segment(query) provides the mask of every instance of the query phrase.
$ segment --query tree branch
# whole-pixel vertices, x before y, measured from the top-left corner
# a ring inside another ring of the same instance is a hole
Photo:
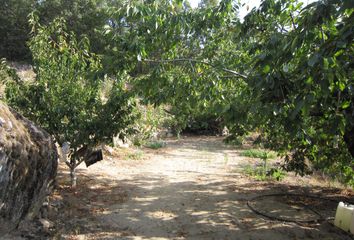
[[[294,30],[297,31],[296,25],[292,14],[291,13],[289,14],[291,19],[292,25]]]
[[[221,67],[221,68],[210,63],[205,61],[193,59],[187,58],[181,58],[177,59],[168,59],[160,60],[146,59],[142,59],[142,61],[147,62],[163,63],[180,62],[190,62],[199,63],[210,66],[214,68],[218,68],[233,75],[240,77],[244,79],[248,79],[248,76],[241,73],[237,72],[236,71]]]

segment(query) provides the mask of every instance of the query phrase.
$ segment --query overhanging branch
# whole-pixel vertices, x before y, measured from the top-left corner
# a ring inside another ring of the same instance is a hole
[[[208,62],[201,60],[192,59],[188,58],[180,58],[176,59],[168,59],[160,60],[146,59],[142,59],[142,61],[147,62],[162,63],[181,62],[191,62],[198,63],[210,66],[214,68],[216,68],[229,73],[236,76],[240,77],[244,79],[248,79],[248,76],[243,74],[236,71],[221,67],[216,66]]]

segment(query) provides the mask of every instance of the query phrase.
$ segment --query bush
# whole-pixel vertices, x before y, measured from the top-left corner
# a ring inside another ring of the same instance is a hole
[[[286,174],[282,169],[278,168],[272,168],[268,171],[265,170],[264,166],[255,167],[253,166],[248,165],[243,170],[245,174],[259,181],[274,180],[278,181],[282,181],[286,175]]]
[[[124,159],[127,160],[141,160],[143,158],[144,154],[142,151],[138,150],[138,151],[131,153],[130,153],[127,155],[126,155]]]
[[[156,149],[162,148],[166,146],[166,143],[161,141],[153,141],[155,142],[150,142],[145,145],[147,148]]]
[[[259,149],[250,149],[243,151],[241,154],[241,156],[244,156],[253,158],[257,158],[264,159],[262,158],[273,159],[277,157],[277,156],[276,152],[270,151]]]

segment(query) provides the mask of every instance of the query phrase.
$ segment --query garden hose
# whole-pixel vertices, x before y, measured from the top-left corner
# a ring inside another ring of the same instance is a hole
[[[283,193],[278,193],[276,194],[269,194],[257,196],[247,201],[247,206],[255,213],[262,216],[272,220],[286,222],[290,222],[300,224],[312,224],[332,220],[335,218],[333,217],[327,218],[323,216],[318,212],[310,207],[303,204],[302,205],[317,215],[318,217],[317,219],[307,220],[298,220],[285,218],[281,217],[273,216],[256,209],[251,203],[257,200],[259,200],[263,198],[272,197],[298,197],[310,199],[314,199],[337,203],[339,201],[335,200],[326,198],[318,196],[301,194]]]

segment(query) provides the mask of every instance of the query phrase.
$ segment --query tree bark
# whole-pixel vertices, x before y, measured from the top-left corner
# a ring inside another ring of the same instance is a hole
[[[349,152],[354,159],[354,127],[351,127],[351,129],[349,129],[345,132],[344,137],[344,141],[345,141]]]

